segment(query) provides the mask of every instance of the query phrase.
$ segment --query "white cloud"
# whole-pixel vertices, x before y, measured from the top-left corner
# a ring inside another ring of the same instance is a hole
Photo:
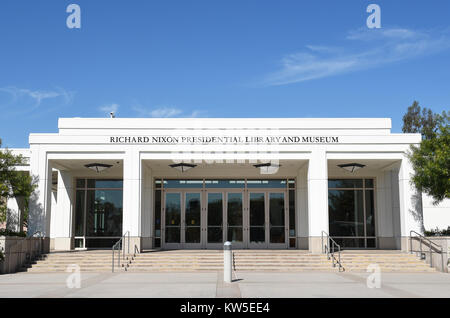
[[[178,108],[165,106],[157,107],[158,108],[147,109],[139,105],[132,108],[141,117],[165,118],[174,117],[198,117],[203,111],[195,110],[191,112],[193,113],[187,114],[182,110]]]
[[[100,107],[99,110],[100,111],[109,115],[111,112],[116,113],[117,113],[118,110],[120,105],[115,103],[107,105],[105,105]]]
[[[18,88],[13,86],[9,86],[0,88],[0,92],[1,91],[8,93],[13,97],[14,102],[22,98],[27,98],[31,99],[36,107],[40,105],[43,100],[48,99],[52,99],[62,97],[65,103],[69,103],[73,97],[73,93],[65,90],[61,88],[57,88],[56,90],[52,91],[36,90],[32,90],[23,88]]]
[[[307,45],[304,51],[287,55],[281,59],[281,69],[268,75],[263,81],[264,86],[282,85],[327,77],[350,72],[372,68],[404,60],[430,55],[450,48],[450,37],[447,31],[425,32],[399,28],[383,28],[381,29],[361,29],[349,32],[346,38],[348,45],[344,47],[330,47],[322,45]]]

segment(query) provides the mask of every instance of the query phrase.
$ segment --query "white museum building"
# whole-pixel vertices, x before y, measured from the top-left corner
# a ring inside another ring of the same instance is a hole
[[[28,235],[41,231],[52,250],[109,248],[124,235],[130,235],[132,244],[141,249],[220,249],[225,241],[231,241],[235,249],[302,249],[320,253],[322,235],[328,234],[344,248],[406,250],[411,230],[422,234],[424,229],[447,228],[450,224],[450,206],[448,199],[435,207],[430,198],[417,192],[411,184],[412,167],[406,156],[410,146],[421,142],[421,135],[391,133],[391,120],[385,118],[59,118],[58,133],[32,133],[29,137],[30,149],[12,149],[29,158],[29,165],[18,170],[29,171],[38,185],[29,205]],[[7,202],[11,210],[21,210],[13,198]]]

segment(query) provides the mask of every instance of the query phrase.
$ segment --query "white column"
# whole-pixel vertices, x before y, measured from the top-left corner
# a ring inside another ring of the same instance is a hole
[[[131,239],[130,244],[130,253],[132,253],[135,245],[141,250],[141,244],[140,240],[141,234],[141,197],[142,169],[139,150],[130,149],[126,153],[124,161],[123,176],[123,226],[122,224],[123,234],[126,234],[129,230]]]
[[[322,251],[321,239],[322,231],[328,232],[329,225],[328,212],[328,170],[326,152],[325,150],[320,148],[312,150],[309,162],[308,169],[308,218],[309,240],[309,250],[313,253],[321,253]]]
[[[395,241],[393,227],[392,206],[391,171],[381,171],[377,174],[376,185],[376,207],[375,216],[378,241],[378,248],[383,249],[395,249],[396,246]]]
[[[411,230],[415,231],[423,235],[423,219],[421,195],[411,183],[411,178],[413,174],[413,169],[410,162],[405,156],[402,160],[399,172],[399,201],[400,213],[401,243],[401,247],[404,252],[409,250],[408,238]]]
[[[30,175],[36,180],[37,187],[30,198],[29,208],[28,235],[32,235],[39,230],[44,236],[48,238],[50,233],[51,207],[51,193],[52,171],[51,164],[47,159],[47,155],[45,151],[41,151],[38,146],[31,145]]]
[[[72,246],[72,228],[73,202],[73,183],[72,174],[67,171],[58,170],[58,181],[57,190],[56,209],[52,213],[52,225],[50,233],[50,237],[54,240],[54,250],[70,250]]]
[[[297,176],[296,189],[296,228],[297,244],[297,248],[302,249],[308,249],[308,240],[309,242],[308,233],[308,195],[307,172],[307,165],[299,169]]]
[[[142,201],[142,210],[141,212],[142,216],[141,223],[142,245],[141,243],[142,248],[147,249],[153,248],[153,208],[154,204],[153,199],[153,186],[152,173],[151,169],[147,167],[143,163],[142,167],[143,175],[142,186],[143,190]]]

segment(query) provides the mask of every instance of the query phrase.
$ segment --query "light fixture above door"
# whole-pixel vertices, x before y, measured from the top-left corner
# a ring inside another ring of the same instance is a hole
[[[276,172],[277,170],[277,169],[282,165],[269,162],[265,163],[257,164],[252,165],[256,168],[260,168],[261,173],[264,174],[271,174]]]
[[[92,164],[88,164],[84,165],[85,167],[95,171],[98,173],[99,173],[107,169],[112,167],[113,166],[109,164],[95,163],[90,163]]]
[[[182,172],[184,172],[188,170],[197,166],[196,164],[182,163],[176,163],[178,164],[173,164],[169,165],[169,166]]]
[[[365,165],[357,163],[350,163],[346,164],[340,164],[337,166],[352,173],[360,169],[365,167]]]

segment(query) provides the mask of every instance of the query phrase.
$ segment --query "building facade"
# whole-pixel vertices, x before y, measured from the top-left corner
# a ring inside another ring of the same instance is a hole
[[[422,197],[410,184],[412,169],[406,155],[410,145],[421,143],[420,134],[391,134],[391,119],[235,118],[155,118],[149,119],[127,118],[61,118],[58,123],[59,133],[29,134],[30,149],[19,150],[30,159],[30,167],[21,167],[32,174],[38,186],[30,201],[28,227],[29,236],[38,231],[48,238],[49,248],[56,250],[95,248],[109,248],[123,235],[130,235],[132,244],[141,249],[221,248],[224,241],[230,240],[235,248],[255,248],[308,249],[315,254],[322,251],[322,236],[328,233],[344,248],[407,250],[410,231],[423,232],[424,219]],[[443,210],[433,210],[433,224],[446,228],[450,221]]]

